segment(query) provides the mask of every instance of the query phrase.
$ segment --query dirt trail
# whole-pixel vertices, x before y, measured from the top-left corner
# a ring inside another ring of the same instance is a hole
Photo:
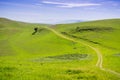
[[[98,59],[96,65],[98,67],[102,70],[108,72],[113,73],[111,74],[115,74],[119,76],[120,76],[120,73],[115,72],[115,71],[103,68],[102,64],[103,62],[102,54],[99,49],[92,46],[88,44],[84,43],[80,41],[78,41],[72,38],[70,38],[66,36],[65,36],[51,28],[47,27],[45,27],[46,29],[51,31],[57,35],[58,36],[65,39],[75,42],[82,44],[89,47],[95,51],[98,57]]]

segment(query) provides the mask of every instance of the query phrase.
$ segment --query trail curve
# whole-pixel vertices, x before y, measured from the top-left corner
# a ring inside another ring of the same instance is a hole
[[[120,73],[116,72],[115,71],[103,68],[102,63],[103,65],[103,59],[102,54],[99,49],[92,46],[88,44],[82,42],[69,37],[65,36],[62,34],[58,32],[53,29],[48,27],[43,27],[50,31],[54,33],[58,36],[64,39],[75,42],[82,44],[89,47],[90,48],[96,52],[98,59],[96,63],[96,67],[98,67],[102,70],[116,75],[120,77]]]

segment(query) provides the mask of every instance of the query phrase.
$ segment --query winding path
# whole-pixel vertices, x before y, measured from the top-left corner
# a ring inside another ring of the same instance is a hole
[[[45,27],[46,29],[51,31],[57,35],[58,36],[65,39],[75,42],[82,44],[89,47],[97,53],[98,59],[96,65],[98,67],[102,70],[107,72],[111,72],[110,73],[118,75],[120,78],[120,73],[116,72],[115,71],[103,68],[102,64],[103,62],[102,54],[99,49],[94,47],[90,45],[77,40],[76,40],[72,38],[68,38],[70,37],[65,36],[51,28],[47,27]]]

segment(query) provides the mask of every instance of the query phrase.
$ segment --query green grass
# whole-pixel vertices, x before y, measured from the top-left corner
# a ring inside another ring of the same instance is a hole
[[[102,71],[98,68],[95,65],[97,61],[97,56],[95,52],[90,48],[81,44],[70,41],[62,38],[58,36],[52,32],[44,28],[45,27],[49,25],[39,24],[32,24],[14,21],[9,20],[7,19],[1,18],[0,21],[0,80],[117,80],[120,78],[116,75],[112,74],[108,72]],[[112,53],[109,49],[103,48],[100,47],[102,46],[97,46],[105,53],[109,52],[109,54],[104,54],[104,62],[104,66],[117,71],[119,72],[119,56],[115,56],[114,53],[119,54],[120,53],[116,51],[118,50],[112,50]],[[68,32],[69,32],[69,28],[67,29],[67,25],[63,25],[66,26],[66,27],[62,27],[58,25],[57,30]],[[34,27],[36,27],[37,26],[43,30],[38,32],[34,35],[31,34],[34,32]],[[114,62],[118,63],[117,64],[113,66],[112,64],[116,64]],[[76,33],[76,35],[81,33],[79,33]],[[72,28],[70,29],[74,29],[74,27]],[[116,27],[116,29],[118,28],[120,27]],[[70,33],[69,33],[69,34],[73,35]],[[110,60],[109,62],[107,61]],[[112,65],[107,65],[110,64]]]
[[[119,34],[120,32],[120,25],[119,27],[120,23],[119,24],[120,20],[120,19],[112,19],[110,20],[102,20],[87,22],[79,23],[69,24],[65,24],[57,25],[56,31],[57,30],[63,32],[67,32],[69,34],[74,35],[78,37],[80,37],[94,41],[95,41],[102,44],[102,45],[113,48],[118,49],[120,49],[120,42],[119,44],[120,38]],[[78,27],[80,28],[78,29],[83,31],[77,31],[77,29],[76,31],[77,27]],[[91,29],[91,32],[90,30],[86,31],[88,30],[85,31],[85,28],[86,29]],[[84,29],[84,32],[83,30],[81,29]]]
[[[84,41],[89,44],[95,46],[93,47],[98,47],[103,54],[102,53],[103,57],[103,66],[106,68],[114,70],[117,72],[120,72],[120,67],[119,69],[120,65],[120,58],[119,56],[115,56],[115,54],[119,54],[120,52],[120,34],[119,36],[120,32],[120,19],[110,19],[106,20],[102,20],[87,22],[80,23],[68,24],[63,24],[55,25],[58,27],[55,27],[56,30],[70,37],[75,38],[81,41],[81,40]]]

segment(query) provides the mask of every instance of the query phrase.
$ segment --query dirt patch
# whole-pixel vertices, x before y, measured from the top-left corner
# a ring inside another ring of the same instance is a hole
[[[54,56],[50,56],[42,58],[34,59],[31,61],[36,62],[47,62],[60,61],[66,61],[79,60],[84,60],[88,58],[88,54],[83,54],[75,53],[77,54],[73,53],[75,54],[67,54]]]
[[[120,57],[120,53],[116,53],[118,54],[114,54],[114,56]]]
[[[57,59],[66,60],[79,60],[87,57],[89,55],[87,54],[82,54],[76,53],[74,54],[67,54],[55,56],[50,56],[46,58],[50,58]]]
[[[81,70],[72,70],[70,69],[65,71],[67,72],[65,73],[70,74],[76,74],[85,73]]]

